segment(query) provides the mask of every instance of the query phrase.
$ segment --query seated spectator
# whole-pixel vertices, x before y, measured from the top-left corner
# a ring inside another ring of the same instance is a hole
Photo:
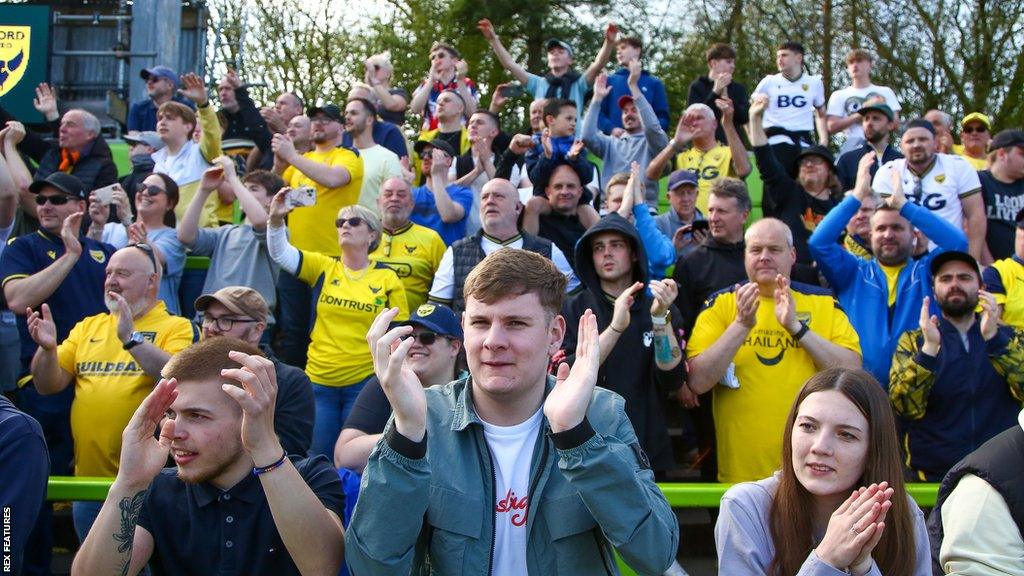
[[[544,188],[545,196],[535,196],[530,199],[525,208],[522,224],[523,230],[549,240],[568,258],[570,266],[574,267],[573,258],[576,243],[586,230],[599,220],[596,212],[588,206],[589,210],[584,210],[580,202],[584,190],[577,172],[569,165],[563,164],[556,167]]]
[[[407,302],[411,309],[416,309],[426,301],[428,292],[446,249],[444,242],[435,230],[411,222],[410,217],[416,205],[408,182],[401,178],[394,177],[384,180],[378,198],[378,210],[381,215],[381,242],[370,255],[371,259],[394,270],[405,287]]]
[[[935,109],[931,109],[922,117],[932,125],[936,135],[936,152],[944,154],[955,154],[955,145],[952,133],[952,118],[948,113]]]
[[[1022,495],[1019,480],[1024,474],[1020,464],[1024,461],[1024,412],[1012,427],[987,442],[955,466],[943,480],[928,522],[934,574],[1013,574],[1019,570],[1020,558],[1024,557],[1024,542],[1022,538],[1020,500]]]
[[[722,116],[720,128],[724,127],[726,146],[716,139],[714,110],[703,103],[691,104],[680,117],[674,136],[647,165],[646,174],[650,181],[656,181],[664,175],[673,158],[675,169],[693,171],[698,177],[698,195],[696,203],[699,210],[707,210],[708,199],[713,183],[724,176],[745,179],[751,170],[748,153],[733,123],[733,103],[729,100],[718,100],[713,103]]]
[[[549,98],[546,102],[543,115],[545,128],[535,140],[535,153],[527,156],[526,165],[530,180],[534,185],[534,195],[540,195],[555,166],[567,163],[573,167],[584,185],[592,181],[596,168],[585,155],[584,142],[575,138],[577,115],[574,101],[569,100]]]
[[[28,332],[37,346],[31,367],[35,387],[41,394],[55,394],[70,386],[74,389],[71,428],[75,444],[75,476],[111,477],[117,473],[122,431],[131,416],[152,389],[168,359],[198,339],[198,333],[188,320],[171,314],[157,297],[161,273],[152,249],[146,244],[137,244],[120,250],[111,256],[106,268],[105,299],[109,312],[88,317],[78,322],[65,339],[58,340],[56,324],[46,303],[27,317]],[[80,540],[85,538],[100,509],[100,502],[75,502],[73,507],[75,528]]]
[[[985,287],[995,298],[1001,310],[999,315],[1002,322],[1012,326],[1024,329],[1024,270],[1024,208],[1016,214],[1016,226],[1014,246],[1014,252],[1012,256],[995,262],[983,271],[983,278]]]
[[[736,51],[730,44],[716,43],[710,46],[705,53],[708,69],[707,75],[701,76],[691,83],[688,90],[687,105],[702,103],[714,112],[717,126],[724,116],[723,111],[719,111],[716,105],[717,100],[728,100],[732,102],[732,117],[731,122],[737,133],[743,131],[749,120],[749,95],[744,85],[733,80],[736,63]],[[723,125],[716,127],[715,140],[721,142],[728,141]]]
[[[907,492],[903,481],[895,419],[882,390],[867,372],[832,367],[811,377],[799,391],[785,423],[780,472],[756,482],[746,482],[729,488],[722,500],[714,534],[722,574],[766,574],[775,571],[782,574],[902,574],[920,576],[930,574],[929,540],[923,513]]]
[[[415,309],[409,319],[395,325],[414,327],[409,336],[413,341],[402,365],[414,373],[424,388],[443,386],[458,378],[457,360],[462,349],[463,332],[458,316],[447,307],[440,304],[424,304]],[[334,460],[335,466],[349,469],[361,474],[367,464],[371,452],[382,437],[392,412],[391,404],[378,379],[375,375],[360,393],[335,445]]]
[[[843,146],[845,150],[836,161],[836,172],[843,191],[852,190],[856,181],[857,167],[861,158],[869,152],[874,151],[876,162],[872,164],[870,175],[874,176],[881,164],[904,157],[897,148],[891,145],[891,134],[896,126],[896,116],[894,111],[886,104],[878,100],[869,100],[862,103],[854,116],[860,119],[860,125],[862,136],[860,145],[852,148]]]
[[[273,399],[278,389],[272,362],[260,356],[257,348],[230,337],[206,339],[178,354],[165,366],[164,377],[136,411],[124,431],[119,470],[95,525],[74,559],[73,572],[90,574],[104,572],[113,568],[134,576],[148,563],[156,574],[177,574],[197,571],[197,559],[206,558],[201,573],[337,574],[343,559],[341,516],[345,501],[339,478],[327,459],[286,455],[273,427]],[[220,538],[182,538],[188,532],[220,535]],[[161,469],[172,455],[177,468]],[[159,441],[152,432],[159,427],[162,433]],[[243,529],[231,529],[235,519]]]
[[[158,134],[154,131],[147,131],[131,135],[124,135],[123,138],[129,146],[129,158],[132,166],[130,173],[120,178],[119,182],[126,193],[134,214],[134,203],[138,185],[141,184],[142,180],[152,173],[155,163],[152,155],[166,146]]]
[[[45,500],[49,467],[46,443],[41,427],[35,419],[21,411],[0,393],[0,476],[5,480],[0,486],[0,508],[7,511],[9,531],[5,543],[5,563],[15,575],[21,573],[24,554],[33,527]]]
[[[220,129],[216,114],[210,105],[205,86],[200,78],[193,74],[186,74],[183,78],[184,87],[181,91],[198,105],[198,115],[190,108],[176,102],[163,103],[158,111],[158,132],[166,147],[154,154],[154,171],[168,175],[178,185],[180,200],[175,207],[175,215],[179,220],[183,217],[186,208],[197,191],[204,171],[212,166],[213,159],[222,155]],[[218,225],[217,212],[220,204],[216,198],[211,197],[207,202],[200,222],[204,226],[214,226]],[[201,138],[197,143],[192,137],[198,125],[203,129]]]
[[[550,356],[558,350],[566,328],[559,313],[565,278],[548,259],[525,250],[497,250],[474,269],[466,283],[465,346],[471,376],[442,387],[425,389],[411,370],[400,370],[412,342],[397,343],[414,330],[409,325],[387,330],[400,311],[393,308],[380,313],[367,335],[383,388],[395,413],[364,471],[361,494],[346,537],[347,564],[354,574],[419,572],[426,564],[438,572],[482,574],[491,566],[496,574],[518,573],[527,565],[547,566],[560,573],[595,574],[614,566],[612,546],[627,564],[644,573],[661,573],[672,563],[678,543],[678,521],[657,487],[618,396],[596,386],[600,357],[596,318],[589,311],[581,318],[575,367],[560,366],[557,379],[546,374]],[[443,530],[431,530],[427,525],[479,525],[480,531],[471,539]],[[527,530],[524,497],[530,500],[531,529]],[[429,493],[432,485],[438,498],[410,497]],[[493,486],[486,484],[489,467]]]
[[[1024,130],[1005,130],[995,135],[989,145],[989,168],[979,172],[983,201],[987,211],[986,244],[989,260],[999,260],[1011,257],[1014,252],[1014,238],[1017,214],[1024,208]]]
[[[620,67],[607,79],[610,92],[601,102],[598,127],[600,131],[613,137],[621,137],[626,130],[622,108],[622,97],[629,95],[638,98],[631,85],[636,84],[653,111],[663,132],[668,129],[669,115],[669,106],[665,87],[661,80],[642,67],[643,43],[638,36],[618,38],[616,46],[616,60]],[[641,68],[637,73],[633,72],[634,63]],[[636,80],[629,80],[635,74],[640,74]]]
[[[410,217],[411,221],[436,231],[440,235],[446,246],[465,236],[468,217],[473,205],[473,194],[471,189],[456,183],[450,183],[450,168],[456,155],[455,151],[445,139],[439,139],[430,141],[418,140],[414,148],[423,161],[423,172],[426,178],[425,184],[412,189],[414,208]]]
[[[90,237],[119,249],[132,244],[145,243],[151,245],[162,272],[158,296],[172,315],[180,315],[181,309],[178,294],[186,259],[185,247],[178,239],[175,227],[175,211],[179,198],[179,188],[167,174],[153,173],[139,185],[135,201],[136,210],[139,216],[138,222],[122,219],[120,223],[107,222],[110,218],[110,206],[100,202],[94,194],[90,194]],[[117,201],[122,203],[117,210],[121,216],[129,216],[131,212],[123,207],[123,203],[127,203],[127,196],[123,189],[116,189]]]
[[[270,201],[283,186],[283,181],[275,174],[262,170],[252,171],[239,180],[233,162],[218,158],[218,165],[205,172],[199,191],[193,199],[177,229],[178,240],[196,256],[203,256],[211,258],[202,289],[202,294],[213,294],[228,286],[245,286],[256,291],[271,311],[276,304],[276,287],[279,269],[271,260],[267,247],[266,232],[267,212]],[[216,188],[225,184],[231,187],[245,217],[242,223],[210,228],[199,227],[198,222],[205,200]],[[266,329],[275,323],[272,315],[263,320]]]
[[[593,61],[582,74],[573,68],[574,52],[571,45],[556,38],[549,39],[546,44],[548,72],[542,76],[530,72],[516,62],[501,42],[490,20],[484,18],[478,22],[477,27],[494,52],[498,61],[525,89],[532,96],[532,100],[555,98],[574,101],[577,110],[583,109],[586,103],[586,97],[598,75],[610,59],[616,41],[618,29],[614,23],[609,23],[604,32],[603,45]]]
[[[275,157],[274,171],[281,175],[286,185],[293,189],[311,185],[316,191],[316,205],[296,207],[289,216],[290,240],[299,249],[337,257],[341,253],[338,242],[338,232],[331,218],[341,207],[356,203],[360,193],[363,174],[362,161],[353,151],[338,146],[343,119],[340,109],[334,103],[310,108],[307,113],[311,126],[311,136],[314,148],[302,154],[291,136],[292,131],[301,129],[302,119],[293,118],[288,134],[275,134],[272,144]],[[312,292],[308,284],[299,280],[286,271],[278,280],[279,324],[280,342],[278,351],[283,361],[294,366],[305,367],[311,326]]]
[[[793,235],[797,252],[797,262],[805,267],[801,275],[806,281],[814,282],[816,275],[813,270],[808,271],[806,267],[812,266],[812,259],[808,244],[808,240],[817,225],[842,198],[842,190],[835,173],[833,156],[826,147],[817,145],[804,148],[794,156],[795,179],[777,156],[763,127],[762,117],[769,100],[765,95],[756,94],[750,110],[750,139],[761,177],[764,183],[763,213],[767,217],[775,217],[786,223]]]
[[[767,139],[764,144],[769,146],[787,174],[796,168],[796,157],[802,149],[813,145],[828,146],[829,136],[826,124],[826,102],[822,78],[805,72],[804,62],[805,52],[803,45],[797,42],[787,41],[777,45],[776,54],[777,74],[765,76],[754,89],[754,101],[760,93],[766,100],[761,109],[763,113],[763,126]]]
[[[675,251],[670,239],[659,231],[644,200],[643,179],[639,171],[639,164],[633,163],[630,173],[622,173],[614,175],[608,180],[607,189],[605,194],[607,214],[616,213],[633,226],[644,248],[648,261],[648,275],[655,280],[664,279],[666,270],[675,262]]]
[[[966,238],[961,231],[929,211],[907,200],[898,176],[892,185],[895,194],[885,203],[878,203],[870,219],[872,259],[858,257],[838,244],[838,239],[852,217],[862,209],[864,200],[873,196],[869,170],[875,160],[871,151],[860,160],[857,183],[853,192],[823,219],[808,242],[819,270],[831,286],[859,334],[865,335],[861,342],[865,367],[887,390],[891,363],[900,335],[918,325],[921,299],[932,295],[928,272],[931,259],[945,250],[966,250]],[[919,258],[912,258],[918,239],[914,231],[918,228],[938,246]]]
[[[569,364],[575,363],[576,335],[579,331],[578,318],[588,309],[594,311],[601,336],[601,367],[597,376],[597,384],[624,397],[626,414],[634,425],[641,447],[647,455],[656,478],[675,468],[665,415],[665,405],[668,394],[676,390],[686,378],[686,367],[676,333],[683,326],[673,305],[677,292],[674,280],[655,280],[648,273],[645,245],[633,225],[614,212],[587,230],[576,245],[576,261],[583,288],[568,298],[562,308],[567,332],[560,348]],[[632,194],[640,186],[638,178],[630,182],[626,192]]]
[[[980,171],[988,168],[988,145],[991,140],[991,122],[988,116],[979,112],[972,112],[964,117],[961,123],[961,145],[953,145],[953,152],[967,160],[975,170]]]
[[[423,119],[423,126],[421,132],[433,131],[439,128],[441,119],[437,108],[440,95],[447,90],[456,94],[463,105],[462,115],[468,116],[475,112],[478,103],[477,86],[467,77],[468,64],[454,47],[446,43],[437,41],[433,43],[429,52],[430,66],[425,79],[414,91],[409,110],[414,114],[421,115]],[[451,130],[441,130],[446,133]],[[461,115],[458,121],[462,121]]]
[[[668,238],[672,239],[673,245],[677,259],[692,251],[699,242],[694,235],[692,228],[693,222],[705,220],[705,216],[696,206],[698,194],[699,178],[695,172],[680,169],[672,172],[669,176],[667,184],[667,195],[671,209],[653,218],[658,230]]]
[[[564,253],[549,240],[533,235],[519,228],[519,216],[522,210],[517,191],[508,180],[494,179],[484,186],[481,195],[480,218],[482,225],[481,230],[470,236],[457,241],[445,251],[433,280],[429,295],[429,302],[449,305],[456,314],[461,314],[465,309],[464,285],[471,271],[488,255],[503,248],[528,250],[539,254],[552,261],[567,278],[566,286],[569,294],[579,287],[579,283]]]
[[[372,101],[375,105],[380,120],[401,128],[405,123],[406,117],[405,113],[409,107],[409,93],[402,87],[392,87],[394,69],[387,52],[370,56],[364,63],[365,70],[364,83],[370,87],[373,93]]]
[[[501,131],[500,117],[488,110],[479,110],[470,117],[468,131],[471,147],[469,151],[455,159],[449,174],[449,178],[455,177],[455,184],[468,187],[473,191],[473,203],[467,223],[467,235],[475,234],[482,226],[479,218],[481,190],[486,183],[496,177],[496,163],[500,155],[508,145],[510,138]],[[518,189],[524,175],[520,166],[512,164],[507,179]]]
[[[356,98],[348,100],[345,110],[344,134],[349,137],[363,164],[363,176],[358,203],[372,210],[377,210],[377,198],[384,180],[393,177],[402,177],[403,173],[398,155],[377,143],[373,136],[374,127],[377,123],[377,110],[369,100]]]
[[[905,462],[916,481],[939,482],[956,463],[989,439],[1015,424],[1024,393],[1024,376],[1018,369],[1024,362],[1024,330],[999,325],[999,307],[992,295],[981,288],[981,274],[976,261],[967,253],[952,251],[937,255],[930,264],[935,299],[942,316],[931,315],[927,296],[922,303],[919,327],[902,335],[894,355],[889,384],[889,395],[896,413],[903,419]],[[982,313],[974,312],[980,305]]]
[[[667,143],[668,139],[652,108],[640,88],[641,66],[639,60],[633,60],[629,65],[628,87],[631,93],[620,96],[615,109],[621,110],[622,132],[617,136],[608,136],[598,130],[597,121],[598,111],[602,109],[603,100],[612,93],[612,87],[608,84],[606,75],[600,75],[595,83],[594,97],[584,117],[582,135],[583,140],[589,150],[602,159],[602,174],[610,175],[629,171],[629,167],[634,161],[646,166]],[[658,185],[656,179],[644,179],[645,201],[652,210],[656,210],[658,201]]]
[[[284,92],[276,98],[273,106],[267,106],[260,109],[260,114],[265,123],[265,131],[258,134],[255,140],[256,148],[251,151],[247,160],[247,170],[254,170],[258,169],[271,170],[273,166],[274,156],[271,144],[273,134],[282,134],[286,133],[291,122],[296,116],[303,116],[305,109],[304,101],[296,94],[292,92]],[[309,150],[302,150],[297,141],[295,143],[301,154]]]
[[[400,159],[403,166],[408,166],[410,152],[406,139],[400,127],[388,122],[379,119],[380,109],[374,104],[369,110],[374,111],[374,121],[371,127],[370,134],[372,141],[393,153]],[[374,93],[369,87],[357,84],[349,90],[346,102],[362,99],[373,104]],[[346,116],[346,125],[342,135],[341,146],[348,148],[354,148],[353,136],[348,129],[348,121]]]
[[[140,77],[146,82],[147,99],[131,104],[128,115],[127,128],[129,134],[156,130],[158,121],[158,110],[164,104],[172,101],[177,102],[194,110],[196,105],[188,93],[178,93],[180,84],[178,75],[174,70],[165,66],[159,65],[151,68],[140,70]]]
[[[900,182],[909,200],[929,210],[966,233],[969,243],[969,252],[977,259],[981,258],[985,242],[987,221],[977,172],[961,157],[936,152],[936,135],[930,122],[912,119],[907,125],[901,139],[901,150],[906,158],[890,161],[879,168],[872,181],[871,189],[884,198],[892,194],[895,183]]]
[[[245,286],[225,286],[212,293],[204,293],[195,300],[195,309],[201,318],[202,334],[204,340],[223,336],[238,339],[258,348],[265,357],[272,361],[278,387],[274,408],[274,429],[286,454],[304,456],[308,454],[312,440],[315,409],[313,392],[309,379],[302,370],[288,365],[273,357],[266,345],[262,344],[264,332],[271,317],[267,303],[257,291]]]
[[[404,286],[391,268],[368,258],[380,241],[380,222],[374,213],[358,205],[343,206],[338,213],[336,223],[340,258],[296,248],[288,241],[284,218],[293,209],[285,200],[288,188],[280,190],[271,202],[268,224],[268,244],[270,255],[282,270],[311,286],[316,286],[319,293],[314,305],[306,374],[312,383],[316,402],[316,416],[311,453],[329,456],[344,422],[359,392],[373,374],[373,363],[364,338],[375,316],[383,309],[397,307],[405,318],[408,312]]]
[[[831,366],[858,368],[861,363],[859,339],[842,309],[830,294],[819,287],[790,282],[790,274],[797,257],[789,228],[776,218],[764,218],[748,228],[745,235],[745,264],[748,282],[726,288],[711,296],[697,319],[687,346],[690,376],[687,384],[696,395],[714,389],[713,408],[717,437],[718,481],[725,483],[748,481],[771,474],[777,467],[787,408],[805,380],[816,372]]]
[[[856,149],[865,143],[866,135],[862,129],[864,116],[861,112],[865,104],[872,102],[886,106],[890,110],[889,121],[893,123],[893,131],[899,123],[900,102],[891,88],[874,85],[871,78],[873,58],[870,52],[859,47],[849,51],[845,58],[846,70],[851,80],[851,85],[833,92],[829,97],[826,112],[826,123],[829,134],[843,133],[844,137],[840,150],[840,155]]]

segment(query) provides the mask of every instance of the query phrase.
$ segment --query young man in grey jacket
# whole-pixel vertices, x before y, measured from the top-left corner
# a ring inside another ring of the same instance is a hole
[[[619,395],[595,387],[600,361],[596,316],[588,309],[581,318],[574,366],[559,365],[557,379],[547,376],[548,359],[560,348],[566,325],[559,313],[566,279],[549,260],[526,250],[502,250],[489,254],[466,279],[463,326],[470,377],[424,391],[415,375],[401,364],[411,348],[410,327],[388,328],[398,309],[383,310],[367,333],[378,378],[393,407],[393,418],[370,457],[346,542],[347,561],[353,574],[419,573],[426,567],[438,574],[617,574],[612,546],[631,567],[642,573],[662,573],[672,562],[678,542],[678,521],[657,487]]]

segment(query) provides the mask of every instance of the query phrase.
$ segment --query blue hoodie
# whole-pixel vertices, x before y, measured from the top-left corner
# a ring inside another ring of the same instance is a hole
[[[621,110],[618,105],[618,101],[621,96],[632,95],[628,85],[629,71],[624,66],[608,77],[608,86],[612,88],[610,94],[603,100],[597,127],[607,135],[614,128],[622,128],[621,115]],[[655,112],[664,131],[669,129],[669,107],[666,90],[662,82],[646,70],[642,70],[638,84],[640,89]]]

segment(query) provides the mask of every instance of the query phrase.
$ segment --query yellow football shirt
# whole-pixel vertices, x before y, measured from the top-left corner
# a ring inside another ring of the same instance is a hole
[[[67,339],[59,345],[57,351],[60,368],[74,376],[75,396],[71,411],[71,424],[74,441],[75,475],[114,477],[118,469],[122,432],[137,408],[154,387],[156,380],[145,373],[117,336],[117,318],[108,312],[83,319],[71,331]],[[162,301],[157,301],[156,305],[142,317],[135,319],[135,330],[141,332],[148,341],[172,355],[186,348],[198,339],[198,332],[194,325],[183,317],[170,315]]]
[[[290,165],[281,176],[288,187],[315,186],[317,195],[315,206],[295,208],[288,216],[288,225],[291,243],[298,249],[334,256],[341,256],[335,223],[339,209],[345,206],[356,204],[361,190],[363,174],[363,160],[350,150],[343,148],[333,148],[327,152],[311,151],[302,156],[318,163],[334,167],[341,166],[347,169],[351,177],[349,183],[339,188],[328,188],[320,185]]]
[[[1002,285],[1002,292],[993,292],[996,302],[1004,307],[1001,317],[1003,323],[1020,328],[1024,328],[1024,267],[1015,258],[1011,257],[994,262],[991,266],[998,275]]]
[[[374,252],[370,255],[371,259],[394,270],[404,286],[409,310],[415,309],[425,302],[435,274],[446,248],[445,244],[436,231],[414,223],[410,223],[392,233],[383,230],[380,244]]]
[[[988,161],[987,157],[977,158],[970,156],[966,153],[964,146],[961,144],[953,144],[953,153],[965,159],[977,171],[987,170],[988,166]]]
[[[373,373],[373,361],[365,336],[372,322],[380,311],[389,307],[398,307],[400,311],[395,321],[408,319],[409,313],[404,286],[392,269],[372,260],[365,271],[353,272],[346,269],[340,260],[314,252],[301,251],[298,278],[313,287],[314,313],[306,372],[312,382],[323,385],[339,387],[354,384]]]
[[[720,482],[734,483],[767,477],[779,468],[785,422],[796,394],[808,378],[818,371],[811,357],[776,320],[773,298],[761,297],[757,312],[757,322],[734,357],[735,375],[740,387],[733,389],[719,383],[714,389],[713,412],[716,429]],[[859,338],[837,301],[823,289],[794,283],[793,290],[797,317],[808,323],[811,330],[831,342],[860,354]],[[687,357],[696,357],[709,348],[735,319],[736,311],[735,286],[710,298],[699,315],[687,346]]]
[[[698,196],[696,202],[698,208],[706,214],[710,191],[715,180],[725,176],[736,177],[731,160],[731,151],[728,146],[718,145],[703,153],[694,146],[676,156],[675,168],[693,171],[698,175]]]

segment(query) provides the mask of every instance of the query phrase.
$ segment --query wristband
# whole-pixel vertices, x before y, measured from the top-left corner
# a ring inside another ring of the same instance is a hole
[[[797,332],[793,334],[794,341],[800,341],[810,330],[809,326],[805,321],[800,321],[801,327]]]
[[[653,326],[663,326],[667,325],[668,321],[668,316],[667,314],[663,316],[651,316]]]
[[[277,461],[267,466],[263,467],[254,467],[252,471],[254,476],[258,476],[272,471],[283,465],[287,458],[287,452],[283,451],[281,458]]]
[[[610,323],[608,328],[617,333],[622,334],[624,333],[624,330],[619,330],[615,328],[614,328]]]

